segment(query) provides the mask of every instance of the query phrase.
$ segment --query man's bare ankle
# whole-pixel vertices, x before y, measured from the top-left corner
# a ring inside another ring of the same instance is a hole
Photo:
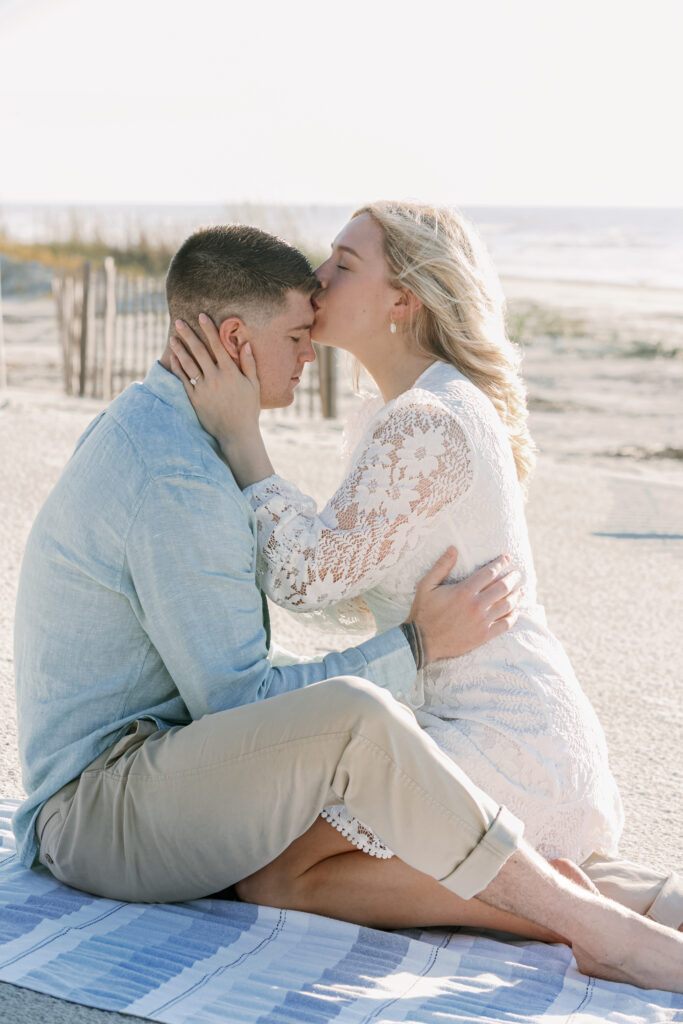
[[[526,918],[541,926],[562,934],[570,943],[579,937],[583,937],[590,927],[595,927],[603,898],[578,884],[555,869],[531,848],[524,844],[505,863],[498,874],[477,897],[483,901],[498,908]]]

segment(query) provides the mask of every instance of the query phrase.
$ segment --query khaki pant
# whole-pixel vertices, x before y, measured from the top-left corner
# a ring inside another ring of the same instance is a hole
[[[360,680],[343,678],[320,683],[284,696],[205,717],[189,725],[162,732],[145,719],[44,805],[36,825],[41,861],[61,882],[109,898],[143,902],[163,902],[197,898],[218,892],[269,863],[313,823],[324,806],[344,801],[352,814],[368,824],[406,863],[430,875],[466,900],[484,889],[518,845],[522,824],[478,789],[417,725],[413,716],[383,691]],[[595,855],[581,866],[604,895],[671,928],[683,925],[683,880],[679,876]]]
[[[523,825],[479,790],[417,725],[413,715],[382,690],[360,680],[342,677],[261,702],[205,717],[186,726],[161,731],[144,719],[43,806],[36,825],[41,861],[61,882],[113,899],[147,902],[189,900],[218,892],[268,864],[313,824],[323,807],[343,801],[353,815],[368,823],[408,864],[430,875],[466,900],[486,887],[518,845]]]
[[[596,853],[580,866],[603,895],[661,924],[677,929],[683,925],[683,879],[679,874],[659,871],[627,861],[609,858]]]

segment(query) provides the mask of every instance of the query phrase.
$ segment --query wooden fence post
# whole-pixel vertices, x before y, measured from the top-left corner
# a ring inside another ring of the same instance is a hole
[[[80,328],[80,318],[77,314],[78,309],[79,295],[82,290],[82,282],[78,282],[75,277],[70,275],[66,282],[67,291],[66,295],[67,299],[67,349],[68,359],[69,389],[68,393],[72,396],[75,392],[75,362],[77,341]]]
[[[333,349],[328,346],[320,346],[318,349],[319,367],[320,393],[323,417],[327,419],[335,418],[337,413],[336,404],[336,376],[335,353]]]
[[[91,265],[89,261],[85,261],[82,268],[83,280],[83,290],[81,316],[80,349],[79,380],[79,396],[83,397],[85,393],[87,362],[87,357],[88,335],[90,279]]]
[[[66,369],[67,365],[64,328],[64,307],[65,275],[62,273],[55,273],[52,277],[51,287],[56,309],[56,316],[60,346],[62,350],[62,360],[63,380],[65,391],[68,395],[68,381]]]
[[[109,256],[104,260],[105,286],[104,328],[103,380],[102,385],[102,396],[106,401],[110,401],[112,397],[112,362],[116,323],[116,269],[113,257]]]
[[[57,320],[62,351],[63,369],[63,378],[65,394],[73,395],[75,332],[76,307],[75,302],[75,285],[73,276],[62,272],[52,278],[52,289],[57,311]]]
[[[0,270],[0,390],[6,389],[7,385],[7,374],[5,352],[3,317],[2,298],[2,279]]]

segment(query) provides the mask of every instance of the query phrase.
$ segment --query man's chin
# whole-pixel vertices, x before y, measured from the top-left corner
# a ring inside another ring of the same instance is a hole
[[[295,399],[295,395],[293,391],[289,393],[272,399],[261,400],[260,405],[261,410],[272,410],[281,408],[285,408],[292,405]]]

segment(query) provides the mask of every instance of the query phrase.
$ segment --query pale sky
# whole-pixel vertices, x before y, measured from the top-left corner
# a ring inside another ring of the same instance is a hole
[[[0,0],[0,202],[358,202],[381,196],[412,197],[461,204],[683,205],[683,148],[680,135],[683,104],[683,1],[675,0],[347,0],[115,0]]]

